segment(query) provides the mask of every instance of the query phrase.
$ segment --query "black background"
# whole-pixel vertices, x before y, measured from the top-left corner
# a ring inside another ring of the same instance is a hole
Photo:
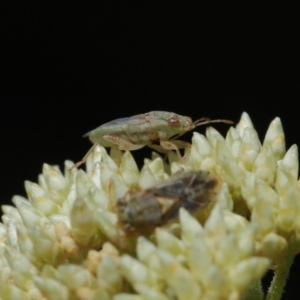
[[[284,126],[288,148],[293,144],[300,144],[298,119],[299,111],[299,79],[298,17],[296,8],[285,5],[237,4],[231,1],[204,2],[198,1],[172,2],[134,1],[77,3],[44,1],[28,3],[16,0],[3,7],[4,16],[1,20],[2,40],[0,64],[2,76],[0,84],[1,172],[0,197],[2,203],[8,203],[14,194],[25,195],[23,184],[24,180],[36,181],[44,162],[62,165],[66,158],[77,162],[90,147],[89,141],[81,138],[84,133],[106,122],[119,118],[155,110],[173,111],[196,119],[205,116],[230,119],[237,122],[243,110],[249,113],[262,140],[269,124],[276,116],[280,117]],[[299,285],[297,275],[299,262],[294,266],[284,299],[291,299]],[[149,150],[134,151],[135,156],[142,163],[142,157],[151,155]],[[228,126],[221,123],[215,127],[225,134]]]

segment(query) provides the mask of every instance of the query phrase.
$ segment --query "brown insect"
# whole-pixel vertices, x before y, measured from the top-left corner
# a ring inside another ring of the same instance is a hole
[[[178,218],[179,211],[180,207],[184,207],[188,211],[193,214],[204,208],[213,201],[219,190],[219,181],[211,172],[198,170],[199,171],[188,171],[181,174],[173,176],[166,181],[158,184],[150,188],[137,192],[129,192],[117,201],[117,212],[120,222],[126,225],[128,229],[133,227],[138,228],[152,227],[165,224],[174,219]],[[169,202],[167,206],[162,203]]]

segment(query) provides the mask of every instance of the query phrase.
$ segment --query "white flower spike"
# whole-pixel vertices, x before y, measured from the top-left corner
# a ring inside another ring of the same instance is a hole
[[[44,165],[37,183],[25,182],[28,199],[14,195],[13,202],[16,206],[2,205],[3,216],[0,225],[0,300],[21,299],[35,300],[56,299],[113,300],[222,299],[255,299],[264,297],[260,281],[269,268],[274,269],[274,278],[266,296],[269,300],[281,298],[293,258],[300,248],[300,191],[298,149],[295,144],[286,152],[284,132],[279,117],[272,121],[262,143],[248,114],[244,112],[238,125],[230,128],[225,138],[213,128],[208,128],[205,135],[194,132],[191,145],[175,139],[174,144],[186,147],[183,158],[168,148],[172,143],[161,141],[170,163],[158,154],[144,160],[144,165],[139,171],[132,152],[123,152],[112,146],[111,155],[100,145],[95,146],[92,153],[86,158],[86,172],[72,167],[72,162],[66,160],[64,174],[55,166]]]

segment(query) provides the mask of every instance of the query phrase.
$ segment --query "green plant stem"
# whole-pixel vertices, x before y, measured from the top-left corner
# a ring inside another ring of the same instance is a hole
[[[243,293],[242,298],[242,300],[262,300],[264,299],[264,295],[262,287],[261,281],[256,281],[249,287],[247,291]]]
[[[298,251],[299,243],[295,237],[292,237],[289,242],[289,246],[286,255],[282,258],[282,262],[278,263],[277,271],[274,272],[274,276],[270,286],[267,293],[266,300],[280,300],[284,291],[284,288],[289,275],[291,265],[292,265],[295,255]]]

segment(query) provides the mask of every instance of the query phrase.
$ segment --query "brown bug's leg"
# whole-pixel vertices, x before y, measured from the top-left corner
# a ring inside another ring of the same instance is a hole
[[[82,159],[76,163],[70,168],[69,167],[68,171],[72,171],[76,166],[76,168],[78,167],[82,164],[86,162],[87,158],[94,149],[98,144],[99,143],[95,143],[88,151]]]
[[[102,138],[109,142],[113,144],[118,145],[119,150],[122,150],[127,151],[125,150],[131,151],[139,149],[144,147],[146,145],[136,145],[123,139],[116,135],[104,135]]]

